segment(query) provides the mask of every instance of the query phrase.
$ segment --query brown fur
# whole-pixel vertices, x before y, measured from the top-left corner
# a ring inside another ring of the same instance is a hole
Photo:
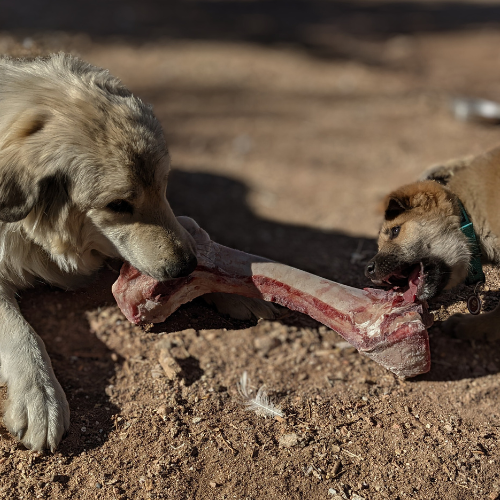
[[[426,283],[420,295],[423,300],[438,294],[443,289],[451,288],[464,281],[467,275],[471,252],[468,240],[460,230],[460,209],[458,199],[462,202],[473,223],[482,254],[482,261],[500,265],[500,200],[498,196],[500,189],[500,147],[477,157],[454,161],[432,168],[423,175],[422,180],[403,187],[389,194],[385,203],[385,214],[378,241],[379,251],[367,266],[366,274],[377,283],[401,268],[406,270],[416,263],[423,262],[426,273]],[[454,316],[446,322],[445,327],[461,338],[500,338],[500,307],[491,313],[473,317]]]

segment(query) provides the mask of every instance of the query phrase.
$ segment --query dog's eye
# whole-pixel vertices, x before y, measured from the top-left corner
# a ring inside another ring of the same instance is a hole
[[[127,213],[132,214],[133,212],[133,207],[128,201],[124,200],[115,200],[107,205],[107,208],[115,212],[120,213]]]
[[[400,231],[400,226],[395,226],[391,228],[390,233],[390,238],[393,239],[397,237],[399,235]]]

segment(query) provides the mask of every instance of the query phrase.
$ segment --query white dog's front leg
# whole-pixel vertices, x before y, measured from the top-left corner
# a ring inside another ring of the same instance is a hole
[[[53,451],[57,446],[63,435],[69,428],[69,407],[63,390],[55,376],[43,342],[20,313],[13,291],[0,289],[0,376],[7,386],[8,395],[4,413],[4,423],[10,432],[19,438],[26,447],[35,450],[49,449]]]

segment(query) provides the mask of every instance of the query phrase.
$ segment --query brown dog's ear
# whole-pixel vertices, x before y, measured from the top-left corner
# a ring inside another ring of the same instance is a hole
[[[433,181],[428,180],[418,182],[404,186],[388,195],[386,204],[385,219],[391,221],[405,211],[416,209],[423,211],[427,211],[432,210],[438,206],[444,205],[445,200],[449,199],[449,192],[447,188]]]
[[[385,219],[389,221],[394,219],[409,208],[404,202],[404,200],[397,198],[393,197],[389,197],[385,211],[385,216],[384,214]]]

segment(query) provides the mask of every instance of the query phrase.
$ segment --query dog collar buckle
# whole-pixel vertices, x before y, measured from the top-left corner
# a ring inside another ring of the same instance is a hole
[[[473,225],[464,207],[460,200],[458,201],[461,212],[461,222],[460,229],[467,238],[468,240],[471,252],[471,260],[469,265],[468,274],[465,281],[466,285],[471,285],[480,282],[485,282],[485,277],[482,266],[481,259],[481,252]]]

